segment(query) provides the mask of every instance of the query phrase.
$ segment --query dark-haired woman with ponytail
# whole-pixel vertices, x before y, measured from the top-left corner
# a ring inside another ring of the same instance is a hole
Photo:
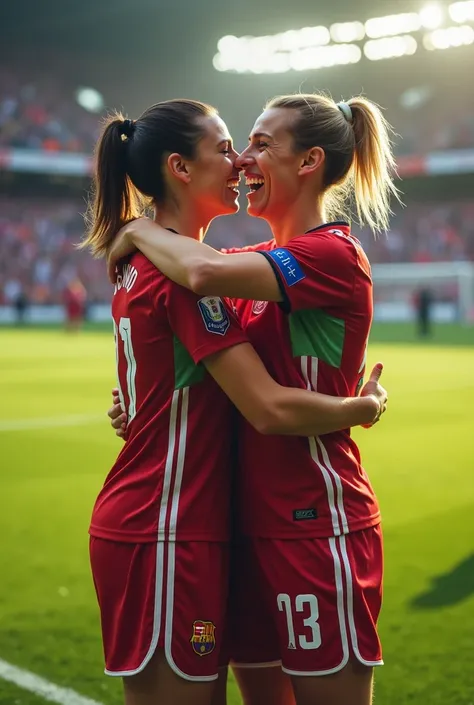
[[[292,95],[271,99],[253,127],[248,146],[235,162],[246,178],[249,215],[264,218],[271,227],[275,239],[249,248],[217,252],[201,243],[171,236],[150,221],[140,220],[124,228],[110,253],[109,270],[112,279],[115,262],[136,246],[172,280],[200,295],[212,294],[234,298],[240,322],[271,374],[281,384],[337,395],[356,395],[361,388],[373,308],[370,266],[360,244],[351,234],[346,214],[353,206],[360,221],[369,225],[375,232],[387,230],[391,196],[398,196],[391,176],[394,164],[388,127],[378,107],[361,96],[338,104],[326,95]],[[382,596],[382,541],[378,503],[348,429],[322,436],[293,438],[260,436],[244,421],[240,434],[238,478],[240,531],[245,537],[232,610],[237,616],[232,626],[234,667],[238,680],[246,667],[280,659],[284,671],[291,676],[297,705],[370,705],[372,696],[373,667],[383,663],[376,626]]]
[[[386,393],[375,384],[365,397],[339,399],[300,389],[286,388],[272,380],[225,301],[214,295],[198,295],[168,279],[139,252],[119,262],[112,304],[120,395],[128,423],[126,441],[95,503],[90,529],[90,551],[93,576],[99,603],[107,674],[123,677],[126,705],[209,705],[218,674],[228,588],[233,417],[233,403],[256,432],[313,436],[360,423],[372,424],[384,409]],[[175,100],[153,105],[135,122],[116,114],[107,121],[97,147],[95,188],[90,215],[90,228],[83,244],[99,257],[110,249],[120,227],[140,215],[147,204],[155,209],[155,220],[170,233],[181,233],[188,241],[200,242],[213,218],[238,211],[236,155],[228,130],[213,108],[197,101]]]

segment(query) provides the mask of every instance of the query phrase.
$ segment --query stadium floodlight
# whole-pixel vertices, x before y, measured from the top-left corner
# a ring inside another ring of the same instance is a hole
[[[425,35],[423,39],[423,44],[427,50],[440,50],[474,44],[474,29],[468,25],[463,25],[459,26],[455,26],[443,29],[438,29]]]
[[[386,59],[390,59],[413,54],[417,51],[417,42],[414,37],[407,35],[383,38],[381,39],[368,41],[364,46],[364,55],[370,60],[374,61]]]
[[[449,6],[449,13],[452,20],[456,22],[461,24],[467,21],[474,21],[474,0],[469,0],[465,2],[455,2]]]
[[[319,46],[328,44],[330,40],[329,30],[323,26],[316,26],[314,27],[306,27],[299,30],[291,30],[280,34],[274,35],[275,48],[279,50],[292,51],[311,46]]]
[[[437,3],[431,3],[426,5],[420,10],[419,14],[420,20],[422,27],[429,29],[435,29],[439,27],[443,24],[444,18],[444,11],[442,7]]]
[[[362,56],[361,50],[357,45],[351,44],[335,44],[324,47],[316,48],[308,48],[297,51],[290,54],[290,65],[293,70],[299,71],[303,71],[311,69],[316,69],[341,65],[353,64],[359,62]]]
[[[96,89],[88,87],[78,87],[75,93],[77,103],[83,108],[89,112],[94,113],[99,113],[105,108],[105,103],[102,95]]]
[[[365,35],[365,28],[362,22],[355,21],[355,22],[336,23],[330,26],[330,34],[333,41],[340,43],[348,43],[364,39]]]
[[[365,24],[365,30],[368,37],[375,39],[404,34],[419,30],[421,25],[421,21],[418,13],[403,13],[384,17],[370,18]]]

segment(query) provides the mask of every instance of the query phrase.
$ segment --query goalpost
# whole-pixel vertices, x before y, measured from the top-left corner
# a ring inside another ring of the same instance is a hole
[[[474,262],[430,262],[428,263],[398,263],[373,265],[372,270],[374,285],[374,319],[380,321],[410,321],[414,319],[416,311],[415,305],[416,297],[422,289],[429,289],[433,302],[433,320],[440,322],[459,322],[465,324],[474,324]]]

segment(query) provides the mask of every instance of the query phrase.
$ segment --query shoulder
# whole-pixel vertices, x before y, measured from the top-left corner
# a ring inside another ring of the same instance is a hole
[[[283,249],[286,249],[296,257],[308,262],[308,264],[312,261],[321,263],[323,261],[327,264],[353,266],[357,264],[359,254],[356,240],[346,233],[332,229],[311,232],[292,238]]]

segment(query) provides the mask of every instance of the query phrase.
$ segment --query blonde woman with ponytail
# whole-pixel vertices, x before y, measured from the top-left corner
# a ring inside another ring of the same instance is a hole
[[[362,423],[373,424],[385,408],[386,392],[373,380],[366,388],[367,396],[339,399],[277,383],[267,371],[225,301],[216,295],[199,295],[173,282],[138,251],[119,263],[112,303],[120,396],[128,424],[125,443],[95,503],[90,528],[90,559],[100,610],[107,674],[123,678],[126,705],[206,705],[222,703],[226,696],[215,690],[225,630],[230,549],[232,452],[234,430],[232,402],[257,434],[315,435]],[[84,243],[98,257],[113,249],[119,227],[140,214],[145,205],[154,207],[156,226],[175,239],[179,250],[182,240],[198,246],[213,218],[237,212],[238,157],[226,126],[213,107],[196,101],[178,100],[155,104],[134,122],[116,114],[107,121],[97,147],[95,187],[90,214],[89,230]],[[287,705],[293,696],[283,675],[274,669],[274,678],[262,684],[257,696],[253,682],[248,685],[256,701]]]
[[[325,94],[296,94],[271,99],[251,130],[249,145],[235,162],[248,184],[248,214],[268,221],[275,239],[246,249],[218,252],[200,242],[170,235],[145,218],[125,226],[109,255],[109,275],[113,280],[116,261],[136,247],[171,279],[195,293],[233,297],[240,321],[273,377],[282,384],[337,395],[355,395],[361,388],[373,308],[370,265],[359,243],[351,234],[348,220],[352,215],[376,233],[388,228],[391,197],[397,198],[389,127],[377,105],[360,96],[338,104]],[[240,530],[245,538],[233,588],[236,595],[232,610],[238,616],[232,627],[234,669],[239,680],[246,667],[278,661],[290,676],[298,705],[370,705],[372,696],[373,667],[383,664],[376,626],[382,599],[382,541],[379,506],[349,430],[307,438],[262,437],[243,421],[239,445],[238,503]],[[237,607],[253,592],[253,613]],[[120,427],[120,406],[112,408],[113,427]]]

